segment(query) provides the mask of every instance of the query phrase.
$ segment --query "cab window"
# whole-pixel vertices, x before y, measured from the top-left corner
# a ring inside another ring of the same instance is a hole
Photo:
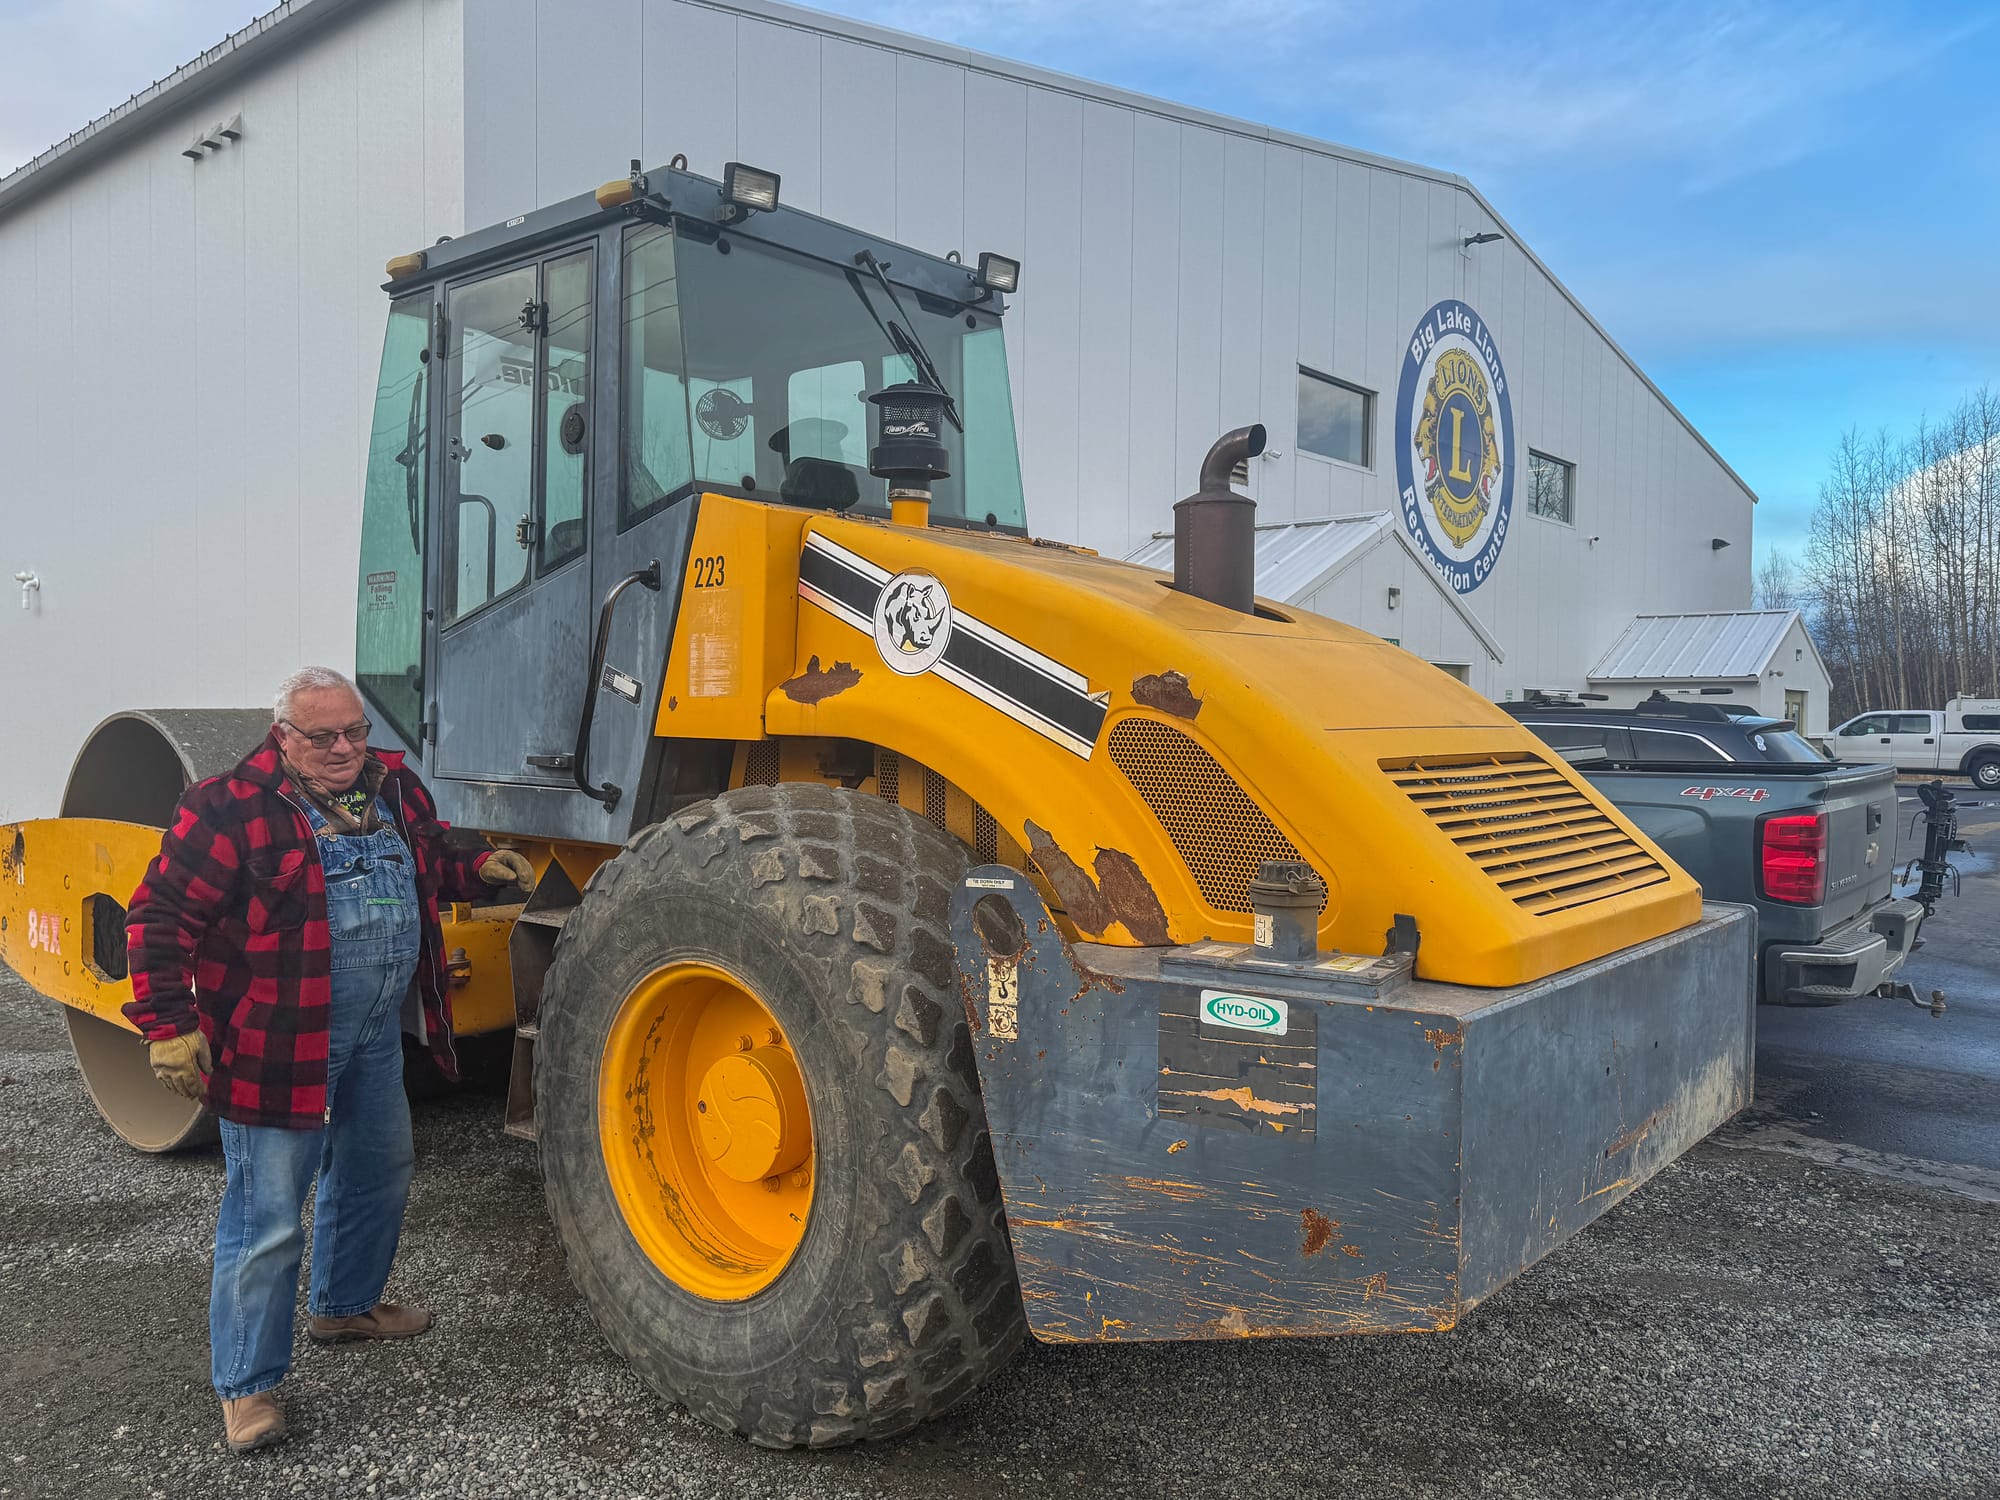
[[[356,681],[409,748],[416,749],[422,710],[422,645],[425,539],[428,516],[428,409],[432,299],[428,293],[395,301],[390,308],[371,423],[363,508],[356,638]]]
[[[1880,735],[1892,732],[1890,727],[1891,721],[1890,716],[1878,714],[1860,717],[1844,725],[1837,733],[1842,736]]]
[[[443,412],[448,465],[444,617],[447,625],[479,611],[527,584],[532,559],[537,576],[559,567],[585,551],[593,316],[592,251],[581,249],[456,285],[445,294],[450,346],[445,375]]]
[[[1635,728],[1631,732],[1635,760],[1642,762],[1720,762],[1728,759],[1713,744],[1695,735],[1682,732]]]
[[[1601,725],[1573,725],[1528,723],[1523,726],[1529,728],[1548,745],[1565,750],[1592,749],[1601,751],[1606,758],[1613,760],[1628,760],[1632,758],[1632,747],[1628,732],[1621,727]]]
[[[626,528],[665,507],[690,484],[693,474],[674,238],[665,226],[644,225],[629,231],[624,244],[622,483],[620,487],[620,528]]]
[[[540,571],[547,573],[584,552],[590,423],[590,370],[593,318],[590,252],[585,251],[550,262],[544,275],[545,317],[542,442],[542,506]]]

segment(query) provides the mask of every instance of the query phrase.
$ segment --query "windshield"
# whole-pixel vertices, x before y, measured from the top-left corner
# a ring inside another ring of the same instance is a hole
[[[963,419],[963,431],[948,424],[943,435],[952,475],[934,484],[932,519],[1022,530],[1025,518],[1004,342],[997,315],[897,288],[900,313],[870,272],[831,264],[732,234],[705,240],[652,227],[635,230],[626,246],[627,323],[645,369],[627,369],[628,399],[645,409],[628,413],[628,434],[642,449],[628,465],[628,516],[687,482],[818,508],[887,515],[886,481],[867,474],[873,432],[870,394],[920,377],[891,328],[905,326],[928,354]]]

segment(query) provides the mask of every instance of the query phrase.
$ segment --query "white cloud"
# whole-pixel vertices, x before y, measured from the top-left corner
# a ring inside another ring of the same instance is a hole
[[[1449,33],[1452,24],[1439,12],[1337,62],[1323,92],[1405,155],[1471,172],[1554,165],[1626,161],[1648,170],[1677,165],[1686,188],[1702,189],[1787,164],[1838,138],[1842,106],[1862,90],[1913,70],[1985,23],[1984,19],[1920,34],[1869,11],[1830,6],[1716,4],[1708,1],[1687,6],[1550,7],[1534,25],[1513,17],[1490,36],[1471,35],[1449,48],[1411,44],[1410,33]]]

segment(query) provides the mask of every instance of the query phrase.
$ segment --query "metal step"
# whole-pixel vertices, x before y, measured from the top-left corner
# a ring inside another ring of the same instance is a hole
[[[509,937],[509,954],[513,977],[516,1026],[504,1130],[507,1135],[529,1140],[536,1138],[533,1105],[534,1050],[539,1036],[539,1017],[546,977],[560,932],[579,905],[572,902],[522,910]]]
[[[559,929],[565,925],[573,913],[578,909],[576,904],[553,906],[537,910],[522,910],[517,921]]]

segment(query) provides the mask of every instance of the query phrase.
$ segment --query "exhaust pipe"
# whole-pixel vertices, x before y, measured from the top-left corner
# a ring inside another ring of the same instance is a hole
[[[1209,450],[1201,465],[1199,492],[1175,504],[1174,589],[1239,612],[1254,613],[1254,500],[1231,490],[1231,471],[1240,463],[1265,451],[1266,433],[1263,424],[1254,424],[1226,432]]]

